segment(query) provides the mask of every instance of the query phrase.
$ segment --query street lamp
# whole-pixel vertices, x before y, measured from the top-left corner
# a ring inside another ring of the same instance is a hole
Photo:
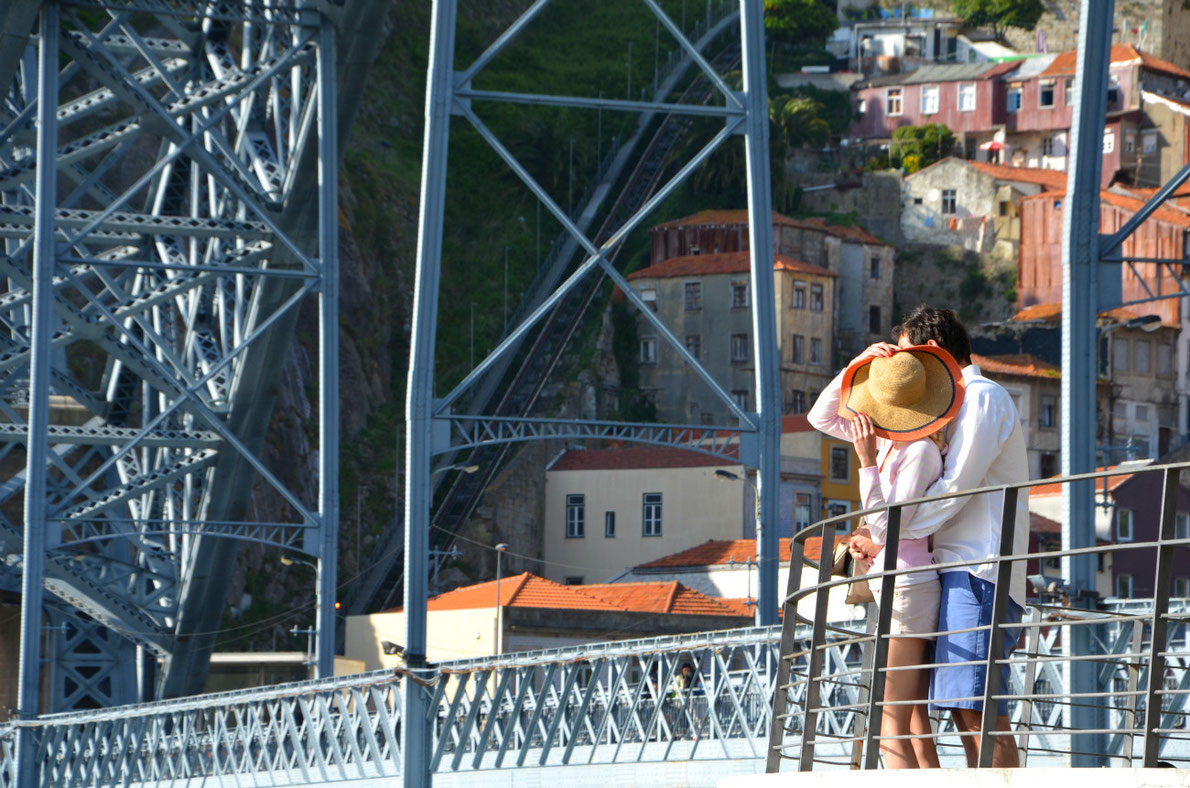
[[[500,593],[501,573],[502,567],[501,562],[502,554],[510,548],[506,542],[495,545],[496,557],[496,622],[495,653],[498,654],[502,653],[502,607]]]
[[[287,567],[293,566],[297,564],[301,564],[309,567],[317,571],[318,567],[313,562],[283,554],[279,558],[281,564]]]
[[[453,470],[458,470],[465,474],[473,474],[479,470],[479,465],[475,464],[464,465],[458,464],[451,464],[432,470],[431,475],[433,475]]]
[[[756,552],[757,558],[761,556],[762,527],[760,516],[760,496],[758,487],[750,478],[722,469],[715,469],[714,476],[718,479],[726,481],[737,481],[745,483],[751,487],[754,495],[754,520],[755,526]],[[757,599],[767,599],[766,595],[770,591],[758,586]],[[751,579],[751,566],[748,570],[749,592],[750,597]],[[759,618],[760,604],[755,607],[755,613]]]

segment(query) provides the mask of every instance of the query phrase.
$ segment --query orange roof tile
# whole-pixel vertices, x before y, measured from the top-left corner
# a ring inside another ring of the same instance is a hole
[[[585,585],[563,585],[527,572],[501,580],[500,588],[500,604],[505,607],[655,613],[684,615],[749,616],[746,607],[733,600],[723,600],[707,596],[676,581]],[[496,581],[490,581],[456,589],[430,599],[426,608],[432,611],[485,608],[496,606]]]
[[[1111,46],[1110,63],[1121,63],[1136,62],[1149,70],[1162,72],[1190,80],[1190,73],[1168,61],[1156,57],[1129,44],[1115,44]],[[1039,76],[1044,77],[1075,74],[1077,50],[1069,50],[1058,55]]]
[[[782,433],[786,434],[812,431],[814,428],[808,423],[808,415],[804,413],[802,414],[792,414],[782,416]]]
[[[636,568],[651,569],[716,566],[747,563],[756,560],[756,543],[754,539],[742,539],[740,540],[710,540],[704,543],[641,565]],[[810,537],[806,542],[804,549],[804,559],[817,561],[820,555],[821,539],[817,537]],[[781,539],[779,545],[778,562],[788,563],[790,559],[790,547],[788,539]],[[843,537],[836,535],[836,545]]]
[[[1037,76],[1046,77],[1064,75],[1074,75],[1076,68],[1077,50],[1068,50],[1057,55],[1048,67]],[[1115,44],[1111,46],[1110,63],[1121,63],[1133,61],[1142,62],[1139,52],[1130,44]]]
[[[548,469],[562,471],[625,470],[627,469],[714,467],[740,464],[692,450],[657,446],[640,446],[623,448],[568,450],[557,459]]]
[[[966,164],[999,180],[1021,181],[1040,185],[1053,189],[1065,189],[1067,182],[1067,173],[1060,171],[1040,168],[1018,167],[974,161],[965,161]]]
[[[1132,478],[1136,474],[1123,474],[1095,480],[1095,492],[1098,493],[1114,491],[1120,485]],[[1060,483],[1051,483],[1030,487],[1030,497],[1047,497],[1061,494],[1064,485]],[[1096,472],[1115,469],[1120,466],[1101,467],[1096,467]]]
[[[1162,59],[1142,50],[1134,50],[1141,60],[1144,67],[1150,70],[1164,72],[1185,79],[1190,79],[1190,72],[1183,69],[1168,61]]]
[[[1171,203],[1167,202],[1159,207],[1151,214],[1152,218],[1185,228],[1190,228],[1190,211],[1177,207],[1177,203]],[[1137,197],[1126,195],[1113,190],[1101,190],[1100,195],[1102,201],[1135,214],[1145,204],[1144,200]],[[1058,200],[1065,197],[1065,190],[1055,190],[1023,198],[1027,200]]]
[[[590,593],[633,612],[666,613],[681,615],[749,616],[747,608],[736,602],[707,596],[676,581],[664,582],[643,582],[604,584],[582,587]]]
[[[828,225],[824,219],[817,217],[802,219],[795,219],[773,211],[773,225],[824,231],[831,235],[870,244],[883,245],[892,245],[859,226],[846,227],[839,225]],[[719,226],[746,225],[748,220],[748,211],[741,209],[732,210],[706,210],[655,226],[652,230],[666,230],[680,227],[714,225]]]
[[[1010,320],[1017,321],[1058,322],[1062,318],[1062,306],[1059,302],[1055,304],[1039,304],[1023,308],[1015,314]],[[1139,313],[1122,307],[1106,310],[1099,313],[1098,318],[1102,320],[1107,320],[1117,323],[1121,323],[1143,316]],[[1162,324],[1168,327],[1177,327],[1177,325]]]
[[[972,354],[972,360],[985,374],[989,372],[993,373],[1054,379],[1061,378],[1061,373],[1059,368],[1030,354],[1023,354],[988,356]]]
[[[634,272],[628,275],[629,280],[644,278],[665,278],[740,273],[750,272],[751,264],[750,254],[747,250],[717,253],[680,256],[668,259],[660,263]],[[829,277],[837,275],[825,268],[805,263],[779,253],[774,255],[774,270],[797,272]]]

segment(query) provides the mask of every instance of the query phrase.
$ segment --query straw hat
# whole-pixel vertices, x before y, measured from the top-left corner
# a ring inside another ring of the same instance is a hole
[[[937,346],[923,345],[901,349],[890,357],[870,357],[854,363],[845,370],[838,414],[849,419],[859,413],[866,413],[871,419],[877,435],[896,441],[914,440],[930,435],[948,424],[957,414],[964,396],[964,384],[957,364],[949,353]]]

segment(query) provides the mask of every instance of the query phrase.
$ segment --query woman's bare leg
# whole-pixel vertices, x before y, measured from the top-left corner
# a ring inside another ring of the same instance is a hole
[[[930,765],[937,766],[936,754],[933,764],[919,764],[913,739],[889,739],[884,737],[904,736],[913,733],[911,722],[914,710],[925,706],[901,705],[885,706],[882,714],[880,747],[886,768],[891,769],[917,768]],[[886,674],[884,697],[886,704],[921,699],[921,676],[925,670],[894,670]],[[921,665],[927,640],[916,638],[892,638],[889,643],[887,666],[891,668],[909,667]]]
[[[928,712],[929,670],[924,668],[911,673],[917,674],[918,682],[916,696],[921,702],[913,707],[910,723],[910,731],[915,735],[928,735],[933,733]],[[912,740],[917,761],[920,768],[939,768],[940,765],[934,740],[930,738],[916,738]]]

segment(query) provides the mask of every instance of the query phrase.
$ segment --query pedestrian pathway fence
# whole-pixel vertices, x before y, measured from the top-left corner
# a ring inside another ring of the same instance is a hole
[[[213,777],[217,784],[284,785],[391,778],[401,773],[406,761],[400,743],[402,692],[427,693],[431,751],[414,760],[438,774],[491,774],[510,769],[689,760],[764,760],[772,770],[878,767],[880,688],[887,642],[888,610],[855,608],[860,617],[839,621],[797,617],[793,604],[808,597],[824,605],[828,589],[849,583],[822,566],[823,584],[791,590],[784,625],[595,644],[441,663],[417,674],[394,670],[93,711],[41,716],[36,722],[39,784],[52,786],[196,784]],[[1014,735],[1024,765],[1060,765],[1083,747],[1115,766],[1187,762],[1184,702],[1190,680],[1186,623],[1190,602],[1168,598],[1174,559],[1190,542],[1174,535],[1175,508],[1165,505],[1157,538],[1089,551],[1145,550],[1154,555],[1155,594],[1147,599],[1109,600],[1090,607],[1073,607],[1058,591],[1026,610],[1021,647],[1011,656],[1009,686],[988,688],[990,697],[1008,697]],[[934,721],[943,765],[961,765],[961,743],[944,714]],[[17,722],[0,726],[0,785],[15,785],[13,750]],[[1090,693],[1067,692],[1071,668],[1090,665],[1097,689]],[[1159,466],[1142,472],[1161,473],[1167,500],[1176,493],[1181,466]],[[843,523],[836,517],[796,535],[796,546]],[[1010,553],[1012,560],[1029,560],[1028,545]],[[686,664],[693,668],[693,681],[677,680]]]

